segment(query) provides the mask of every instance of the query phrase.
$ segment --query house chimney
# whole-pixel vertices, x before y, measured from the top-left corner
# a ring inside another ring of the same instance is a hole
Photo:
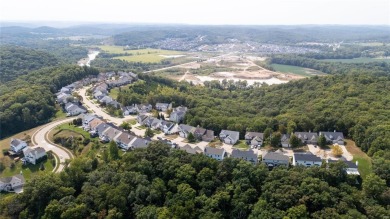
[[[130,139],[130,135],[128,135],[128,139]]]
[[[336,132],[336,130],[333,131]]]
[[[356,163],[356,166],[358,166],[358,161],[354,162]]]

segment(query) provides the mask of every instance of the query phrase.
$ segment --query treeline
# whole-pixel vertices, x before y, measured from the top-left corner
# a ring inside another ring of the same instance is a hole
[[[104,52],[102,57],[100,53],[98,57],[98,58],[92,61],[91,64],[94,67],[98,69],[102,72],[113,71],[131,71],[136,73],[140,73],[151,70],[165,67],[173,65],[173,63],[169,60],[163,60],[158,63],[154,63],[134,62],[130,62],[118,59],[105,58],[101,58],[106,56],[106,52],[105,54]],[[111,57],[111,54],[107,56]]]
[[[95,69],[86,67],[70,66],[60,66],[58,67],[44,68],[19,77],[16,79],[3,84],[0,87],[0,138],[29,129],[41,124],[48,122],[54,115],[56,111],[54,104],[55,103],[54,94],[56,92],[62,87],[84,78],[89,75],[97,75],[99,72]]]
[[[267,128],[283,133],[287,133],[287,127],[294,131],[342,131],[346,136],[355,140],[360,147],[371,155],[380,150],[388,150],[390,138],[389,130],[390,126],[390,75],[377,76],[369,73],[347,73],[325,77],[314,77],[275,86],[264,85],[260,86],[245,87],[243,83],[236,83],[232,81],[219,82],[213,81],[205,84],[210,87],[191,86],[187,83],[176,83],[172,85],[168,85],[159,78],[147,75],[138,76],[146,82],[130,85],[128,90],[123,89],[118,95],[118,100],[121,104],[128,105],[134,103],[140,103],[173,102],[175,106],[184,105],[190,108],[186,115],[185,123],[194,126],[200,125],[201,127],[214,130],[216,135],[223,129],[239,131],[242,139],[247,131],[257,131],[262,132]]]
[[[16,79],[18,76],[26,74],[30,72],[44,67],[48,67],[55,66],[62,62],[55,56],[51,54],[42,51],[20,47],[14,46],[0,46],[0,61],[1,65],[0,74],[0,83],[4,83],[8,81]]]
[[[318,70],[325,73],[332,74],[343,74],[349,72],[359,72],[370,73],[374,74],[378,76],[384,75],[388,75],[390,68],[390,64],[379,60],[375,62],[365,63],[350,63],[332,62],[320,61],[313,58],[308,58],[303,56],[289,55],[274,55],[270,60],[271,63],[298,66]]]
[[[76,158],[65,171],[59,174],[48,173],[35,176],[25,185],[23,193],[3,198],[0,203],[0,212],[3,217],[18,218],[135,218],[143,219],[158,218],[162,219],[179,218],[292,218],[367,218],[371,219],[384,218],[389,214],[388,204],[390,199],[390,192],[384,180],[372,174],[361,184],[356,184],[356,177],[347,175],[344,170],[345,166],[342,162],[331,164],[328,169],[324,166],[308,168],[303,167],[283,168],[275,168],[271,171],[263,164],[254,165],[242,160],[227,158],[220,162],[201,154],[191,155],[158,142],[154,142],[146,149],[139,149],[126,153],[122,157],[112,156],[110,151],[107,159],[91,158]]]

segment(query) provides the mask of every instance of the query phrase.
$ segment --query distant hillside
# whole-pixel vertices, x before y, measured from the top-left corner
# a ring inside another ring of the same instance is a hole
[[[1,64],[0,75],[0,82],[3,83],[12,80],[16,79],[19,75],[24,75],[30,72],[44,67],[48,67],[55,66],[62,62],[55,56],[51,54],[44,52],[36,50],[13,46],[2,46],[0,49],[0,60]]]

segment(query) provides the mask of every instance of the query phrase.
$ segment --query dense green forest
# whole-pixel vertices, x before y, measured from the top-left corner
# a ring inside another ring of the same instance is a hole
[[[244,82],[224,81],[220,83],[216,81],[205,83],[205,87],[197,86],[191,86],[186,83],[178,83],[161,78],[152,77],[148,75],[139,75],[146,82],[139,82],[130,86],[118,94],[118,101],[124,105],[147,102],[151,103],[162,102],[173,102],[175,106],[182,105],[189,107],[189,111],[186,115],[185,122],[194,126],[200,125],[205,128],[214,130],[218,134],[220,130],[226,129],[239,131],[242,139],[247,131],[263,131],[267,128],[271,128],[275,131],[289,132],[294,131],[331,131],[336,130],[341,131],[347,136],[355,140],[362,149],[372,155],[379,150],[390,149],[390,74],[376,75],[361,73],[348,73],[323,77],[316,76],[308,79],[299,80],[276,86],[246,87]]]
[[[369,175],[362,184],[356,184],[356,178],[345,174],[343,162],[333,164],[329,167],[312,167],[274,168],[271,172],[264,164],[254,165],[242,160],[227,158],[220,162],[203,155],[191,155],[158,142],[154,142],[146,149],[139,149],[127,153],[118,158],[110,155],[106,161],[93,157],[76,158],[65,171],[59,174],[43,174],[35,177],[25,185],[23,194],[5,197],[0,204],[0,212],[4,217],[15,218],[73,218],[77,219],[92,218],[158,218],[162,219],[181,218],[283,218],[287,219],[304,218],[351,218],[383,218],[390,213],[388,207],[390,199],[390,191],[384,180],[375,175]],[[94,147],[100,147],[95,142]]]
[[[58,91],[61,87],[81,79],[89,75],[98,75],[98,70],[91,68],[74,66],[73,64],[68,66],[64,66],[45,68],[31,72],[26,75],[20,76],[16,79],[12,81],[9,81],[0,85],[0,138],[34,127],[38,125],[47,123],[52,118],[56,111],[54,104],[54,93]]]
[[[14,79],[21,75],[24,75],[30,72],[44,67],[48,67],[55,66],[61,63],[59,59],[53,55],[45,52],[21,47],[11,46],[0,46],[0,61],[1,65],[0,74],[0,84]]]

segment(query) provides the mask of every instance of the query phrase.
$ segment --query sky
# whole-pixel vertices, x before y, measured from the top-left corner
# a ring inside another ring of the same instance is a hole
[[[306,24],[315,24],[390,25],[390,0],[262,0],[107,0],[0,0],[0,21],[26,22],[47,21],[113,23],[163,23],[186,24],[205,24],[218,25],[222,24],[239,25],[283,25]]]

